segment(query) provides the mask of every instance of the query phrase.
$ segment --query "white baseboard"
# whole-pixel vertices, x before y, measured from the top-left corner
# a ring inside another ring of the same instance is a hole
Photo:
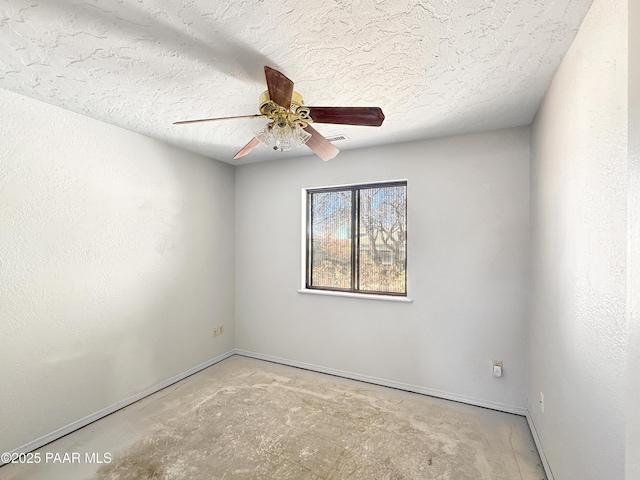
[[[551,470],[549,463],[547,459],[543,448],[530,412],[528,409],[525,417],[526,417],[528,424],[536,446],[543,465],[544,470],[548,480],[555,480]]]
[[[528,412],[526,408],[509,405],[451,393],[423,387],[370,376],[335,369],[306,363],[239,349],[235,349],[234,353],[239,355],[305,369],[369,383],[426,395],[504,412],[527,417]]]
[[[13,450],[9,454],[20,454],[30,452],[39,448],[89,424],[119,410],[194,374],[227,358],[235,354],[234,349],[192,368],[184,372],[151,387],[139,393],[67,425]],[[5,464],[0,461],[0,467]]]

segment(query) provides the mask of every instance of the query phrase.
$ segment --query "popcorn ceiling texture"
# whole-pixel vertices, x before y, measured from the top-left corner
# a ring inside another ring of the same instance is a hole
[[[257,98],[265,88],[263,65],[270,65],[291,78],[308,105],[380,105],[388,118],[382,128],[318,125],[319,132],[328,135],[345,132],[351,140],[337,145],[343,149],[529,124],[552,77],[593,0],[545,0],[527,3],[518,0],[348,1],[304,2],[300,0],[208,2],[204,0],[115,2],[105,0],[52,2],[41,0],[14,0],[0,5],[0,87],[165,141],[213,158],[228,162],[265,120],[242,120],[173,127],[176,120],[257,113]],[[242,162],[264,160],[283,156],[261,146]],[[287,155],[299,155],[310,151],[302,148]]]

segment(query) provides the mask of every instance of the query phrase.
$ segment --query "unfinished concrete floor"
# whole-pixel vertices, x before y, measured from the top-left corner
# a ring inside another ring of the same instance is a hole
[[[107,479],[118,480],[163,479],[169,480],[230,479],[344,479],[537,480],[546,478],[525,418],[518,416],[238,356],[234,356],[40,449],[41,463],[28,465],[11,464],[0,467],[0,478],[7,480]],[[111,456],[111,462],[100,464],[87,461],[86,453],[104,461]],[[78,454],[79,462],[63,462],[66,454]]]

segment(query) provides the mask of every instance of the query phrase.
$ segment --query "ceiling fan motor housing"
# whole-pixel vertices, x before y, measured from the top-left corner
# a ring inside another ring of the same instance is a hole
[[[259,106],[261,114],[266,115],[271,121],[269,128],[276,126],[282,128],[288,126],[292,128],[304,128],[313,121],[310,115],[310,109],[303,106],[304,102],[302,97],[299,93],[294,91],[292,94],[291,106],[288,110],[271,100],[268,91],[264,91],[259,98]]]
[[[259,108],[260,112],[267,115],[272,112],[278,109],[279,105],[278,105],[270,99],[268,90],[262,93],[259,98]],[[294,111],[298,108],[304,105],[303,97],[297,92],[293,91],[292,95],[290,111]]]

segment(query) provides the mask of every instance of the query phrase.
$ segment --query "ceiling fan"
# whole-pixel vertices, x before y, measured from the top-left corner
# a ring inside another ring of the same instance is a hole
[[[246,145],[233,158],[237,159],[246,155],[261,142],[273,146],[274,150],[286,151],[305,144],[323,160],[327,161],[335,157],[340,152],[336,147],[310,125],[311,122],[320,123],[371,126],[380,126],[385,118],[380,107],[318,107],[304,106],[302,95],[293,90],[294,83],[282,73],[265,65],[264,69],[268,89],[260,96],[259,105],[260,114],[192,120],[174,122],[174,125],[180,125],[212,121],[246,118],[267,118],[271,121]]]

